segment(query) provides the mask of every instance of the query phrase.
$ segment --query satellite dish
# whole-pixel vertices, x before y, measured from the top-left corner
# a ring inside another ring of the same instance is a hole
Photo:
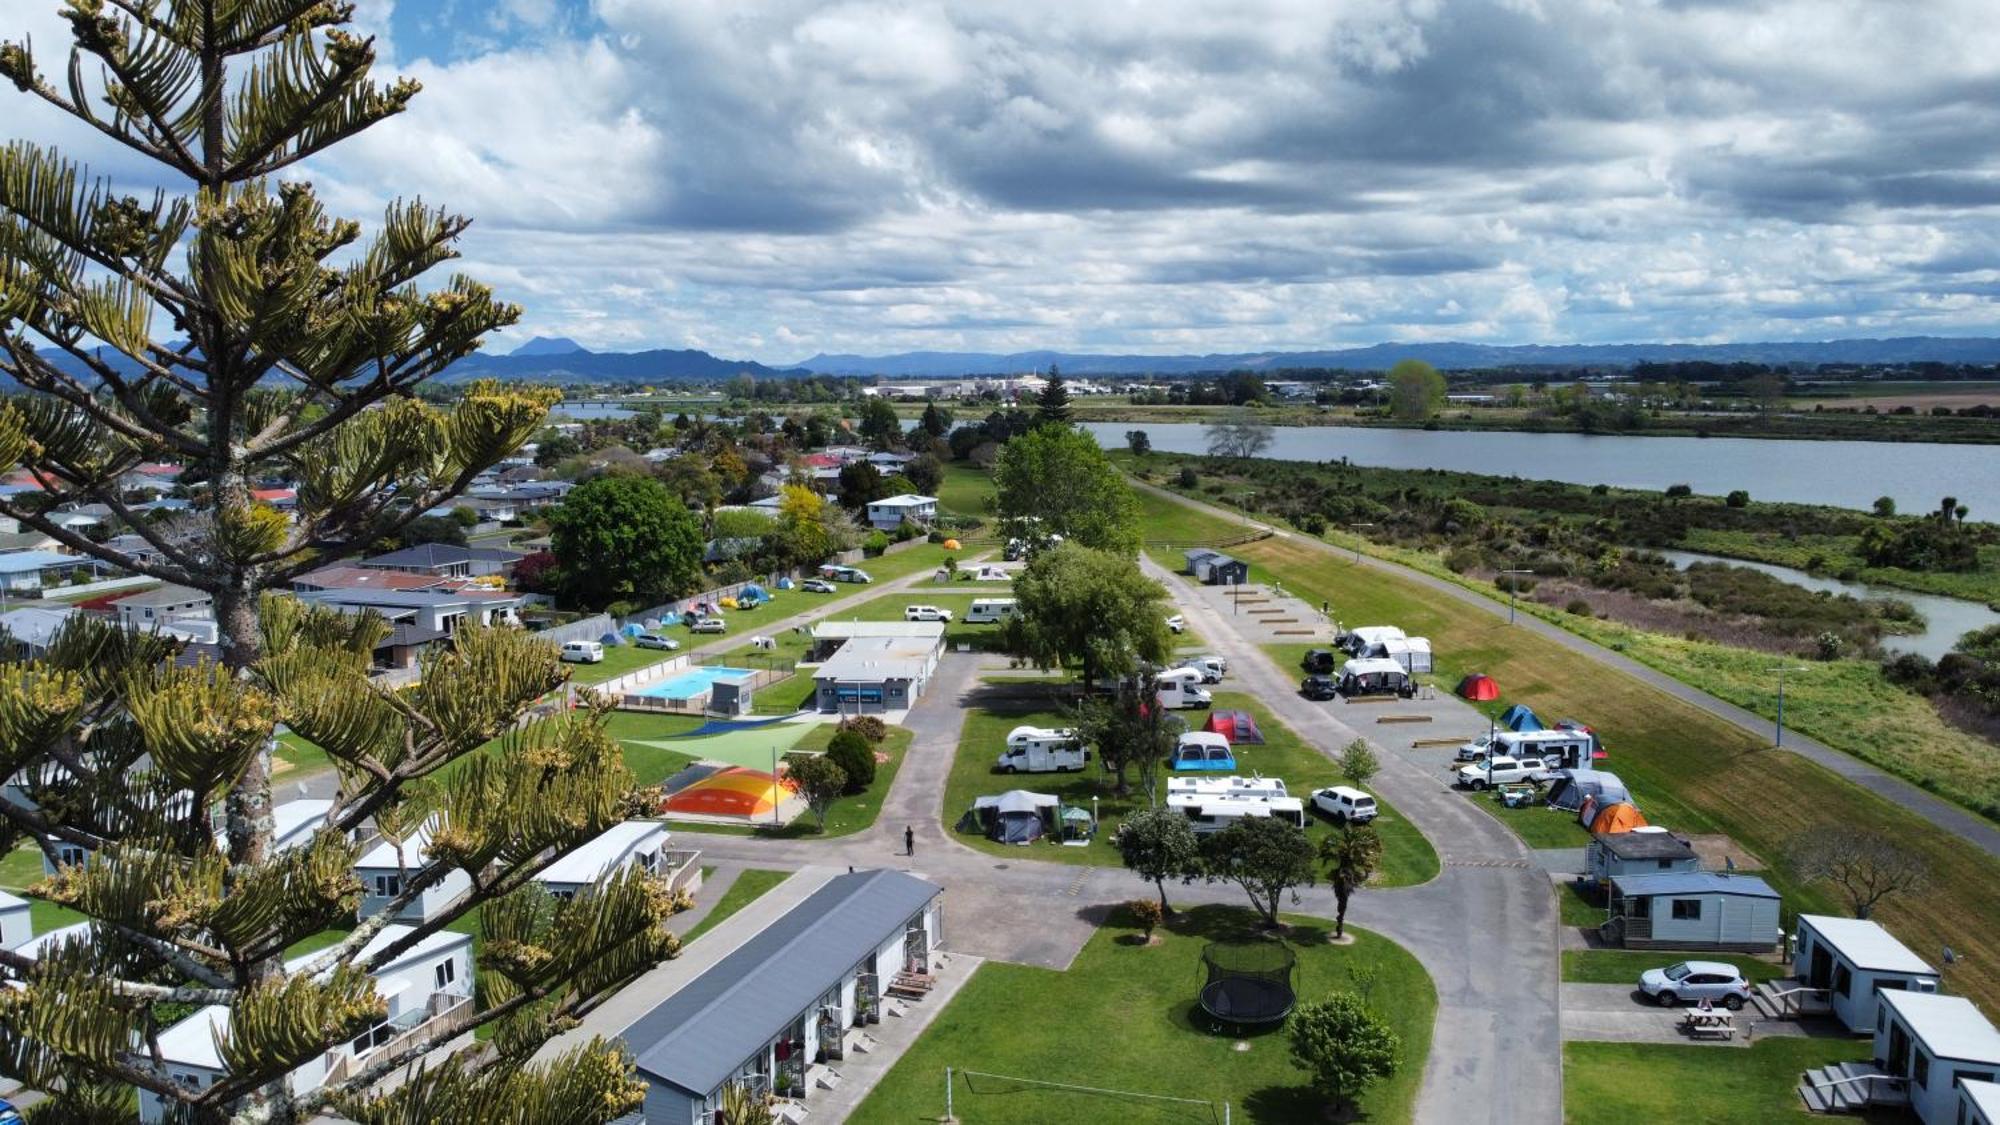
[[[1947,945],[1942,948],[1942,959],[1946,965],[1953,965],[1957,963],[1958,958],[1955,952]]]

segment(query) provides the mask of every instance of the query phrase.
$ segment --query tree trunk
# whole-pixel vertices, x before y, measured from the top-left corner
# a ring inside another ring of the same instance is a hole
[[[1155,880],[1159,893],[1163,919],[1174,917],[1174,912],[1169,902],[1164,883],[1164,876]]]
[[[1344,937],[1344,919],[1348,908],[1350,892],[1341,885],[1337,883],[1334,888],[1337,903],[1336,920],[1336,938]]]

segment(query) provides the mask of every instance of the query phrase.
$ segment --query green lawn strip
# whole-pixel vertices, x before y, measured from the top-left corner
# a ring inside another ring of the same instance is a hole
[[[966,619],[973,600],[1013,597],[1011,585],[1003,583],[959,583],[955,584],[928,584],[888,594],[826,616],[820,620],[836,622],[880,622],[905,620],[907,606],[928,605],[950,610],[954,620],[946,624],[944,636],[948,648],[955,649],[964,644],[979,650],[997,646],[1001,625],[997,623],[967,624]]]
[[[1112,778],[1092,767],[1080,772],[1006,775],[995,772],[994,763],[1010,730],[1017,726],[1065,727],[1071,722],[1063,710],[1032,708],[1019,710],[968,709],[948,781],[942,811],[945,825],[960,842],[989,854],[1097,866],[1118,866],[1122,861],[1110,841],[1122,817],[1149,806],[1145,794],[1136,788],[1137,772],[1127,773],[1135,791],[1117,796]],[[1018,788],[1053,794],[1069,805],[1090,809],[1095,796],[1102,827],[1089,847],[1064,847],[1049,839],[1027,846],[1000,844],[974,832],[955,832],[955,824],[976,798]],[[1239,773],[1283,778],[1290,793],[1309,803],[1311,791],[1340,780],[1332,762],[1278,720],[1250,695],[1225,691],[1216,693],[1214,707],[1249,710],[1267,742],[1236,747]],[[1439,861],[1433,847],[1406,818],[1383,801],[1376,823],[1385,847],[1379,886],[1395,886],[1426,881],[1437,873]],[[1332,830],[1324,818],[1309,814],[1308,833],[1316,839]],[[1189,711],[1178,714],[1197,728],[1205,719],[1204,712]],[[1161,770],[1161,796],[1169,771]]]
[[[1247,938],[1252,918],[1244,909],[1208,906],[1188,912],[1157,932],[1160,944],[1142,946],[1120,911],[1094,934],[1067,971],[987,962],[861,1104],[853,1120],[896,1124],[937,1120],[942,1115],[945,1067],[1096,1088],[1203,1100],[1213,1103],[1217,1122],[1226,1101],[1234,1121],[1296,1122],[1321,1120],[1323,1102],[1308,1086],[1308,1076],[1291,1061],[1282,1028],[1242,1036],[1212,1033],[1195,999],[1201,982],[1200,953],[1207,941]],[[1349,927],[1353,945],[1327,945],[1322,921],[1293,918],[1299,997],[1305,1003],[1351,987],[1350,970],[1369,967],[1379,972],[1370,999],[1403,1041],[1398,1072],[1363,1095],[1360,1120],[1384,1122],[1409,1121],[1428,1052],[1436,1005],[1436,991],[1418,960],[1383,937]],[[956,1088],[954,1109],[962,1119],[988,1125],[1037,1125],[1053,1121],[1186,1122],[1211,1120],[1197,1106],[1044,1088],[977,1076]],[[1033,1013],[1048,1022],[1037,1032],[993,1016],[998,1012]],[[1079,1040],[1062,1028],[1089,1035],[1089,1049],[1079,1049]]]
[[[24,843],[0,857],[0,889],[17,892],[45,878],[42,852],[31,844]]]
[[[946,464],[944,476],[937,493],[940,508],[949,514],[983,520],[986,524],[978,534],[993,534],[992,524],[995,518],[991,505],[995,490],[991,475],[987,471],[963,462],[954,462]]]
[[[675,658],[676,653],[627,644],[614,647],[606,644],[604,651],[604,660],[600,663],[570,665],[573,683],[584,686],[599,684]],[[685,647],[690,641],[684,629],[673,629],[672,631]]]
[[[29,909],[31,928],[34,935],[42,935],[61,928],[90,920],[89,916],[78,911],[49,902],[31,899]]]
[[[656,785],[697,759],[696,740],[688,740],[689,750],[685,752],[638,744],[636,740],[672,739],[698,728],[706,720],[698,715],[666,715],[637,712],[615,711],[605,721],[606,733],[621,745],[628,766],[642,785]]]
[[[946,550],[941,543],[921,543],[914,547],[874,557],[865,557],[852,565],[870,575],[874,583],[888,582],[913,574],[941,569],[947,557],[955,558],[961,566],[971,565],[973,560],[993,551],[991,545],[975,541],[956,550]]]
[[[1559,918],[1562,925],[1569,926],[1596,927],[1608,920],[1607,908],[1602,902],[1586,898],[1581,887],[1573,880],[1556,885],[1555,892],[1558,898]]]
[[[1530,847],[1539,849],[1584,847],[1590,843],[1591,835],[1578,821],[1575,811],[1549,808],[1538,800],[1528,806],[1510,809],[1501,802],[1496,791],[1461,791],[1463,796],[1515,832]]]
[[[1586,983],[1630,984],[1636,987],[1642,973],[1649,969],[1665,967],[1684,960],[1716,961],[1736,966],[1750,983],[1779,979],[1789,974],[1789,967],[1768,959],[1739,954],[1722,954],[1707,952],[1676,952],[1668,950],[1563,950],[1561,980]]]
[[[1935,882],[1924,894],[1889,899],[1874,915],[1914,949],[1951,945],[1972,966],[2000,965],[2000,897],[1959,893],[1955,888],[2000,885],[2000,862],[1916,816],[1797,756],[1769,749],[1768,742],[1605,665],[1395,574],[1361,567],[1300,540],[1274,538],[1234,549],[1284,576],[1286,586],[1315,601],[1328,599],[1347,623],[1393,623],[1434,640],[1440,684],[1472,671],[1489,673],[1500,683],[1504,703],[1524,702],[1547,718],[1575,717],[1594,725],[1612,755],[1604,765],[1625,780],[1649,821],[1686,833],[1724,832],[1769,865],[1761,873],[1783,896],[1787,912],[1848,913],[1843,900],[1822,885],[1800,884],[1782,862],[1786,842],[1815,825],[1842,824],[1877,831],[1921,853],[1931,866]],[[2000,974],[1982,968],[1959,976],[1961,991],[1994,1009],[2000,1009]],[[1177,504],[1142,493],[1145,514]]]
[[[1772,1121],[1821,1120],[1807,1112],[1795,1089],[1803,1071],[1840,1062],[1867,1060],[1873,1047],[1868,1039],[1762,1037],[1746,1050],[1707,1046],[1573,1042],[1564,1044],[1564,1106],[1567,1125],[1629,1125],[1633,1122],[1673,1120],[1718,1125],[1765,1125]],[[1858,1120],[1905,1120],[1901,1115]]]
[[[781,883],[790,876],[791,872],[765,869],[745,869],[726,889],[709,913],[681,937],[684,945],[691,942]]]
[[[273,755],[274,761],[282,764],[282,768],[274,767],[274,776],[281,778],[288,773],[294,774],[319,770],[330,766],[330,760],[323,749],[292,732],[288,731],[277,736],[278,746]]]

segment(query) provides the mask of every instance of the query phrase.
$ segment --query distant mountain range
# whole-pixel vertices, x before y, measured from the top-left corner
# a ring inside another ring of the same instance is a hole
[[[742,373],[758,378],[784,378],[815,374],[916,379],[1020,374],[1059,365],[1069,375],[1122,377],[1314,368],[1381,371],[1404,359],[1422,359],[1441,369],[1500,368],[1624,367],[1647,361],[1747,362],[1811,367],[1822,364],[1892,364],[1928,361],[1977,364],[2000,364],[2000,337],[1918,337],[1720,344],[1496,345],[1461,343],[1388,343],[1349,349],[1185,355],[1091,354],[1046,350],[1009,353],[907,352],[876,357],[822,353],[788,367],[718,357],[701,349],[592,353],[569,339],[537,336],[505,355],[479,352],[452,366],[443,377],[451,383],[486,377],[525,381],[573,383],[637,383],[722,380]],[[86,377],[86,368],[57,354],[57,366]],[[106,351],[107,361],[129,375],[134,365]]]
[[[1421,359],[1441,369],[1520,367],[1628,366],[1647,361],[1745,362],[1800,365],[1837,364],[1886,364],[1928,361],[1983,364],[2000,362],[2000,338],[1907,337],[1903,338],[1719,344],[1493,345],[1462,343],[1388,343],[1350,349],[1161,356],[1033,351],[1010,353],[910,352],[874,357],[820,353],[795,365],[819,374],[903,377],[954,377],[1045,370],[1052,362],[1073,375],[1187,374],[1236,370],[1267,371],[1288,368],[1336,368],[1361,371],[1383,371],[1404,359]]]

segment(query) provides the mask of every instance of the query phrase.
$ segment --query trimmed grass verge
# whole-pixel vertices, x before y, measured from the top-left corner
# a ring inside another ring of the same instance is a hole
[[[1202,945],[1244,935],[1251,924],[1247,910],[1209,905],[1189,912],[1158,932],[1159,945],[1142,946],[1121,913],[1097,930],[1069,970],[1061,972],[995,962],[982,965],[946,1011],[901,1058],[851,1118],[880,1124],[934,1121],[942,1114],[944,1068],[951,1066],[1099,1088],[1199,1099],[1231,1105],[1233,1120],[1271,1123],[1321,1120],[1320,1101],[1291,1059],[1282,1029],[1248,1035],[1249,1050],[1236,1050],[1236,1036],[1210,1034],[1196,1001]],[[1377,1122],[1409,1121],[1429,1048],[1436,991],[1417,959],[1384,938],[1349,926],[1354,945],[1328,946],[1323,921],[1292,918],[1300,998],[1308,1002],[1351,986],[1350,970],[1368,966],[1380,972],[1370,996],[1402,1039],[1402,1063],[1394,1076],[1370,1089],[1361,1101],[1362,1119]],[[1065,1121],[1180,1122],[1209,1119],[1196,1107],[974,1079],[974,1087],[958,1086],[955,1108],[963,1119],[987,1125],[1034,1125]],[[998,1012],[1039,1013],[1090,1039],[1086,1050],[1072,1034],[1026,1031],[1016,1022],[992,1018]]]
[[[1626,984],[1636,985],[1641,974],[1646,970],[1665,967],[1684,960],[1718,961],[1736,966],[1751,983],[1782,978],[1787,974],[1789,967],[1770,960],[1739,954],[1721,954],[1706,952],[1676,952],[1668,950],[1564,950],[1562,954],[1561,979],[1568,982]]]
[[[1868,1058],[1872,1045],[1866,1040],[1807,1038],[1765,1038],[1746,1049],[1671,1045],[1574,1042],[1564,1044],[1564,1106],[1567,1125],[1628,1125],[1632,1122],[1674,1120],[1717,1125],[1767,1125],[1771,1122],[1822,1120],[1808,1113],[1795,1090],[1799,1075],[1808,1068]],[[1897,1115],[1851,1119],[1869,1121],[1904,1121]]]

